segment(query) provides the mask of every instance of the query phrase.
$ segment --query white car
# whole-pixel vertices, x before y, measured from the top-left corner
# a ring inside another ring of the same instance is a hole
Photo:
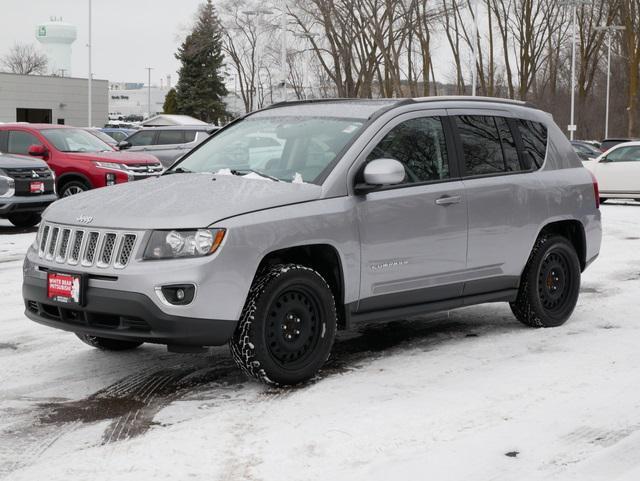
[[[584,166],[594,174],[598,182],[601,202],[611,198],[635,199],[640,202],[640,141],[636,141],[619,144],[611,148],[594,160],[582,162]]]

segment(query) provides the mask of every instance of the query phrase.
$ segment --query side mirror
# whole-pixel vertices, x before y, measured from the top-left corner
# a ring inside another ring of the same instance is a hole
[[[370,162],[365,166],[363,174],[364,178],[364,184],[359,184],[355,187],[357,193],[362,194],[372,191],[383,185],[397,185],[404,181],[406,174],[403,164],[394,159],[377,159]]]
[[[48,151],[45,146],[36,144],[29,146],[28,153],[29,155],[35,157],[40,157],[44,159],[48,158]]]
[[[123,150],[127,149],[131,147],[131,143],[125,140],[124,140],[117,143],[117,147],[121,150]]]

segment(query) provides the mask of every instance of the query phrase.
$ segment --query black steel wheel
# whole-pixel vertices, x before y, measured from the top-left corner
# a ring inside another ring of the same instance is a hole
[[[570,317],[577,303],[580,286],[580,263],[574,247],[566,238],[559,236],[552,236],[542,235],[537,241],[522,275],[520,287],[516,301],[510,304],[514,315],[524,324],[534,327],[553,327],[561,325]]]
[[[328,358],[334,340],[337,321],[335,302],[330,287],[319,273],[305,266],[290,264],[274,266],[257,277],[250,291],[239,323],[230,345],[233,357],[238,366],[248,375],[268,384],[277,385],[291,385],[303,382],[314,376]]]

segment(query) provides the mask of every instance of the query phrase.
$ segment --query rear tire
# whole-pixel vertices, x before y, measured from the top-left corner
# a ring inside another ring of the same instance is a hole
[[[249,376],[269,385],[294,385],[306,381],[314,376],[328,359],[335,337],[337,317],[333,293],[325,280],[317,271],[301,265],[287,264],[274,266],[256,277],[251,288],[236,331],[230,343],[231,353],[237,365]]]
[[[40,213],[27,212],[25,213],[18,213],[12,214],[7,216],[8,220],[16,227],[32,227],[36,225],[41,221],[41,217]]]
[[[579,294],[581,269],[579,260],[574,247],[566,238],[556,235],[541,235],[536,242],[523,273],[517,297],[515,302],[510,303],[511,309],[516,318],[524,324],[533,327],[554,327],[562,325],[571,315],[577,302]]]
[[[90,190],[91,187],[85,182],[81,180],[73,180],[63,183],[59,190],[60,194],[60,197],[66,197],[74,195]]]
[[[76,333],[76,335],[81,341],[90,346],[101,350],[110,351],[120,351],[131,350],[136,348],[143,344],[143,342],[135,341],[128,341],[112,339]]]

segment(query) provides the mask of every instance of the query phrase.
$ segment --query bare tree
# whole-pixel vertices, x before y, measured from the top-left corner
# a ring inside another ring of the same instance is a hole
[[[640,128],[638,121],[640,97],[639,93],[640,85],[640,0],[622,0],[620,8],[620,17],[621,25],[626,26],[623,35],[623,52],[627,58],[628,80],[627,135],[631,137],[639,136]]]
[[[24,75],[37,74],[42,74],[46,73],[48,63],[46,55],[40,52],[31,44],[15,43],[8,52],[0,61],[3,68],[12,73]]]

